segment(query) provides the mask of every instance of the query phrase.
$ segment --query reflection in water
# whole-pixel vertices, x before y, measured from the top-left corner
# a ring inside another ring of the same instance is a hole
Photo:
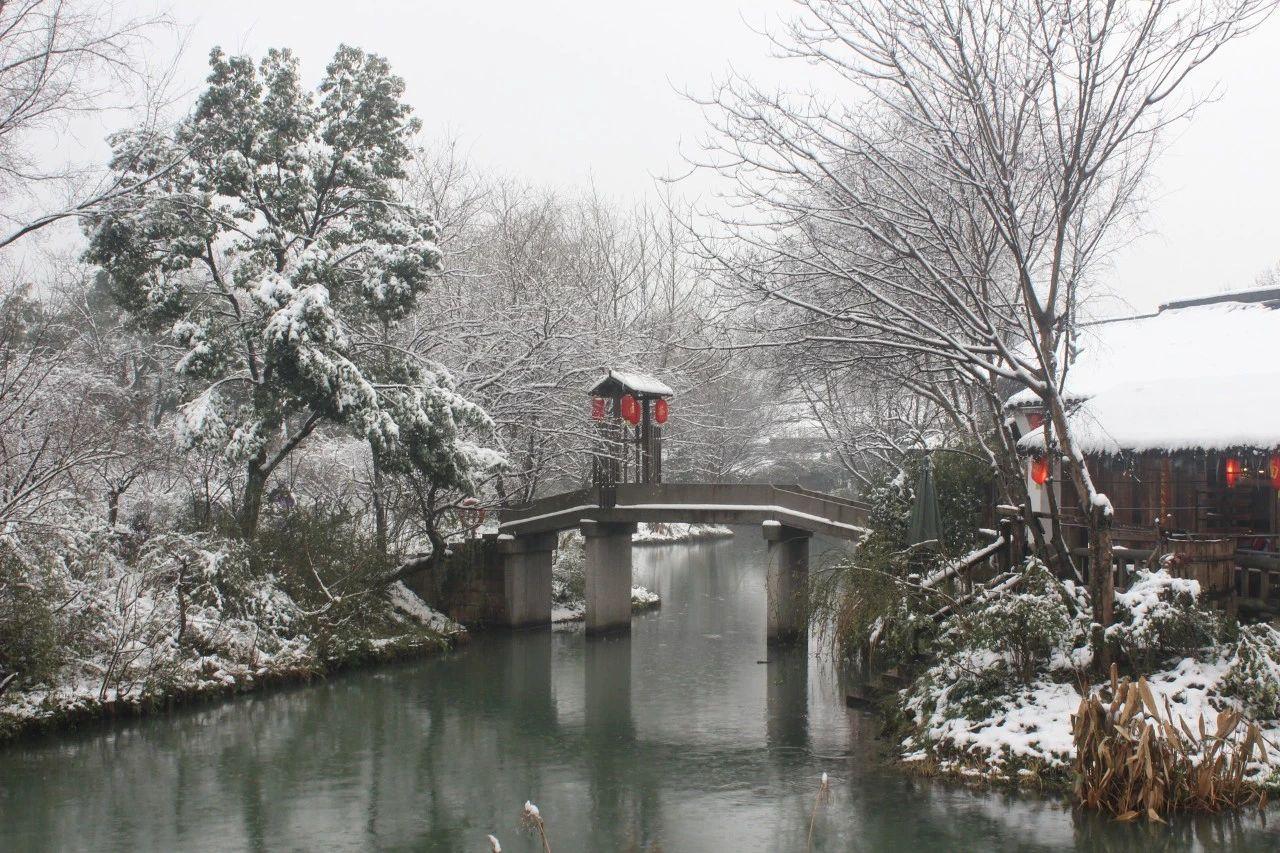
[[[797,760],[803,760],[804,753],[808,751],[808,649],[798,646],[778,646],[769,648],[766,673],[766,702],[767,744],[771,750],[791,748],[798,751]]]
[[[337,678],[320,684],[9,747],[0,752],[0,850],[485,850],[484,834],[495,832],[509,851],[536,851],[534,839],[518,831],[519,808],[527,798],[541,805],[556,850],[776,851],[801,850],[820,773],[831,773],[834,795],[818,822],[817,850],[1273,849],[1280,839],[1255,816],[1179,821],[1172,829],[1122,825],[1070,811],[1060,800],[986,793],[913,779],[882,765],[874,717],[846,710],[829,665],[801,651],[766,647],[763,549],[756,532],[744,532],[736,541],[637,549],[635,580],[662,593],[663,608],[637,618],[631,636],[595,638],[545,631],[479,636],[469,647],[441,658]]]

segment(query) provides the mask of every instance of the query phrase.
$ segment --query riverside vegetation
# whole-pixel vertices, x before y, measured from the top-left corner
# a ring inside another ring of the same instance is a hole
[[[954,578],[931,584],[954,559],[942,555],[971,552],[974,538],[949,531],[976,530],[970,503],[954,498],[975,487],[966,475],[954,479],[943,464],[938,481],[945,531],[940,553],[922,553],[904,543],[912,490],[903,476],[880,485],[875,511],[882,520],[853,552],[834,556],[817,569],[813,603],[838,654],[853,661],[872,647],[876,668],[895,668],[908,683],[882,698],[888,732],[897,745],[900,761],[920,772],[980,781],[1074,790],[1081,802],[1127,818],[1161,819],[1173,810],[1213,810],[1264,802],[1280,781],[1280,631],[1268,623],[1236,624],[1205,605],[1197,581],[1177,578],[1159,565],[1138,570],[1127,589],[1116,594],[1115,618],[1104,639],[1116,659],[1109,679],[1096,685],[1095,629],[1088,590],[1073,581],[1060,579],[1034,556],[1007,574],[971,586]]]

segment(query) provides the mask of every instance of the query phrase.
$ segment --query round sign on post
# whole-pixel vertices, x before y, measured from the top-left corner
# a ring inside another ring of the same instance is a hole
[[[460,522],[469,534],[481,526],[486,518],[486,510],[480,506],[478,500],[472,496],[463,500],[457,511]]]
[[[640,406],[635,397],[630,394],[622,395],[621,402],[621,416],[628,422],[634,426],[639,423],[641,415]]]
[[[654,420],[660,425],[665,424],[669,417],[669,405],[665,399],[659,398],[654,405]]]

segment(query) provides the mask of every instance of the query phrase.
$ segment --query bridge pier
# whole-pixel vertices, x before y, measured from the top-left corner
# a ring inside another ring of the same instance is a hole
[[[762,531],[767,544],[767,643],[774,644],[807,642],[808,630],[808,573],[810,532],[797,528],[786,526],[776,521],[764,521]]]
[[[504,603],[502,623],[513,628],[549,626],[551,622],[552,588],[552,564],[558,537],[555,532],[519,536],[499,541],[502,564]]]
[[[580,524],[584,539],[585,596],[586,600],[585,625],[586,633],[591,634],[630,630],[631,618],[632,558],[632,535],[636,529],[635,523],[608,523],[585,520]]]

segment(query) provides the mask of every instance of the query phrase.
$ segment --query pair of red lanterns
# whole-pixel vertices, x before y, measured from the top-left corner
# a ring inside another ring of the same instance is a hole
[[[1226,484],[1229,488],[1234,488],[1238,483],[1243,467],[1241,461],[1234,457],[1228,457],[1225,461],[1223,471]],[[1280,490],[1280,454],[1273,454],[1269,459],[1267,472],[1273,488]]]
[[[642,417],[642,407],[638,400],[631,394],[624,394],[620,400],[620,413],[622,418],[632,425],[638,425]],[[665,399],[660,398],[655,401],[653,408],[653,418],[660,425],[665,424],[669,417],[669,405]],[[605,398],[595,397],[592,401],[592,416],[594,420],[603,420],[605,416]]]

